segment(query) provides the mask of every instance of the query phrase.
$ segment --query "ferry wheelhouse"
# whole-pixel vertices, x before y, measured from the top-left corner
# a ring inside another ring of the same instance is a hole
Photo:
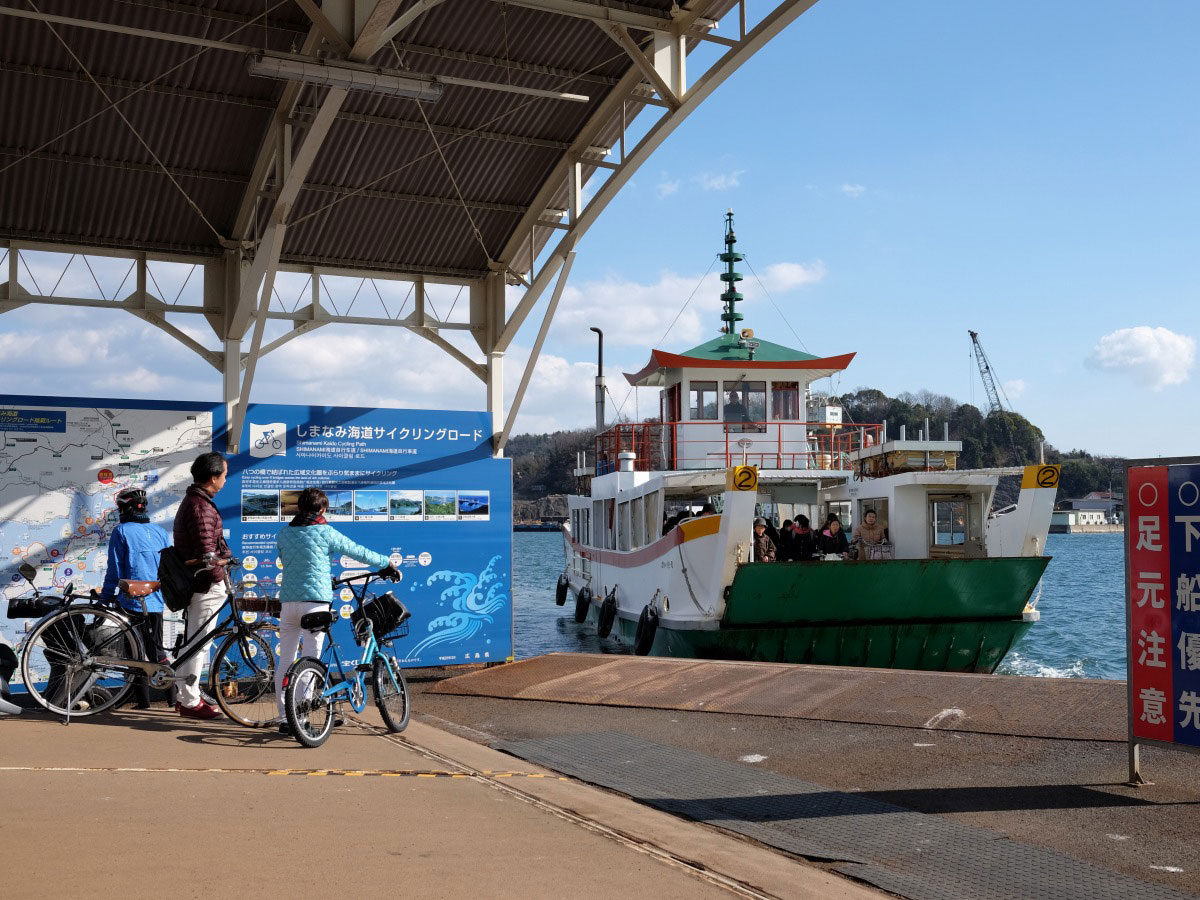
[[[631,385],[660,387],[660,416],[654,421],[616,424],[597,433],[592,459],[581,459],[564,531],[565,569],[558,586],[558,604],[573,602],[576,622],[592,622],[602,637],[614,636],[640,654],[992,673],[1014,643],[1039,619],[1033,598],[1049,558],[1043,554],[1058,479],[1055,466],[960,471],[956,466],[962,444],[927,433],[888,435],[886,425],[844,422],[837,405],[809,401],[811,383],[848,367],[855,354],[819,357],[760,339],[741,325],[738,262],[732,212],[726,218],[722,334],[682,354],[654,349],[645,368],[625,376]],[[775,527],[804,515],[818,531],[830,513],[838,516],[849,537],[871,510],[886,530],[885,541],[854,543],[850,559],[839,554],[805,561],[761,561],[754,558],[754,521],[761,516]],[[998,482],[1008,474],[1022,477],[1017,503],[998,514],[991,511]]]

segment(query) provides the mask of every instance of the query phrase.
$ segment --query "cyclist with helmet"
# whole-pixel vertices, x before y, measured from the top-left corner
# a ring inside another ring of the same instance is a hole
[[[120,522],[114,529],[109,540],[107,570],[101,593],[102,598],[116,600],[140,632],[148,659],[158,662],[166,661],[167,655],[163,642],[163,597],[158,590],[139,599],[118,592],[119,579],[157,581],[160,552],[171,543],[164,529],[150,523],[147,511],[147,496],[144,490],[131,486],[120,491],[116,497]],[[149,685],[144,675],[136,677],[136,708],[145,709],[150,707]]]

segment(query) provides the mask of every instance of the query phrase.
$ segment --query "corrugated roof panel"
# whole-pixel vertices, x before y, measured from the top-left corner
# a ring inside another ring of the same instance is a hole
[[[566,149],[631,63],[616,44],[590,21],[482,0],[452,0],[422,15],[399,36],[401,64],[421,73],[585,94],[590,101],[577,103],[449,84],[440,103],[424,105],[447,163],[441,161],[414,101],[355,92],[349,96],[318,156],[292,213],[284,258],[417,271],[482,272],[489,255],[497,255]],[[221,242],[157,166],[157,155],[221,235],[228,235],[284,82],[247,75],[243,54],[63,24],[58,30],[77,56],[120,106],[142,140],[118,117],[45,23],[0,16],[0,120],[10,124],[0,143],[0,234],[133,248],[220,252]],[[40,0],[42,12],[284,51],[300,45],[312,27],[296,3],[258,0]],[[299,147],[324,90],[306,87],[295,112],[294,147]],[[668,10],[671,0],[647,0],[635,5],[611,3],[616,8]],[[458,191],[475,204],[470,210],[486,251],[458,201]],[[396,64],[390,47],[377,54],[379,63]],[[265,7],[270,8],[268,28],[253,20]],[[592,73],[600,77],[569,79],[563,72]],[[269,210],[270,178],[259,210]],[[0,0],[0,5],[27,9],[19,0]],[[22,160],[20,155],[43,144],[40,153]],[[730,0],[715,0],[713,7],[730,8]]]

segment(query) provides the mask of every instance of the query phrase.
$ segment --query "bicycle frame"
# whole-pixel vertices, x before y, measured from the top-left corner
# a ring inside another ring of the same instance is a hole
[[[75,603],[76,599],[91,596],[67,590],[64,594],[64,603],[42,617],[30,632],[34,633],[42,622],[65,611],[84,613],[101,610],[116,617],[126,628],[90,647],[83,635],[74,632],[71,636],[78,650],[86,655],[87,667],[100,667],[127,675],[144,675],[153,689],[164,689],[181,680],[175,673],[175,667],[195,656],[212,641],[224,634],[236,631],[243,639],[254,630],[254,626],[246,623],[237,615],[232,581],[226,573],[225,582],[227,590],[225,602],[204,623],[205,627],[214,622],[211,628],[197,633],[183,643],[182,648],[171,663],[148,661],[139,630],[122,607],[114,601]],[[125,635],[131,635],[140,659],[112,656],[97,652],[116,639]],[[82,696],[102,678],[93,670],[78,695]],[[74,698],[67,697],[69,711]]]
[[[363,712],[367,704],[364,675],[371,670],[376,657],[383,655],[373,629],[367,625],[367,633],[359,663],[355,666],[353,678],[348,679],[335,642],[332,637],[331,625],[325,629],[328,647],[320,660],[331,673],[333,669],[328,658],[332,654],[332,660],[336,665],[339,680],[322,691],[322,697],[330,703],[348,702],[357,714]],[[350,584],[356,580],[362,580],[362,587],[355,596],[360,610],[365,601],[367,589],[374,577],[374,572],[366,575],[335,580],[333,585]]]

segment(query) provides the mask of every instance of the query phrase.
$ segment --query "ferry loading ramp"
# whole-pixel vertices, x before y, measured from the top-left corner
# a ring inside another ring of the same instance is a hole
[[[332,323],[410,328],[465,366],[485,384],[497,455],[509,434],[583,233],[665,138],[735,70],[817,0],[787,0],[750,9],[737,0],[637,0],[115,0],[0,0],[0,254],[0,313],[34,304],[127,311],[167,332],[221,372],[234,451],[260,357],[297,336]],[[503,355],[543,294],[548,294],[542,325],[510,409],[504,410]],[[119,286],[95,274],[98,255],[129,261]],[[184,267],[192,292],[163,288],[165,267]],[[276,290],[279,273],[301,273],[304,288]],[[688,69],[688,54],[704,45],[712,65]],[[196,338],[197,316],[205,317],[212,335]],[[524,290],[509,309],[509,289]]]

